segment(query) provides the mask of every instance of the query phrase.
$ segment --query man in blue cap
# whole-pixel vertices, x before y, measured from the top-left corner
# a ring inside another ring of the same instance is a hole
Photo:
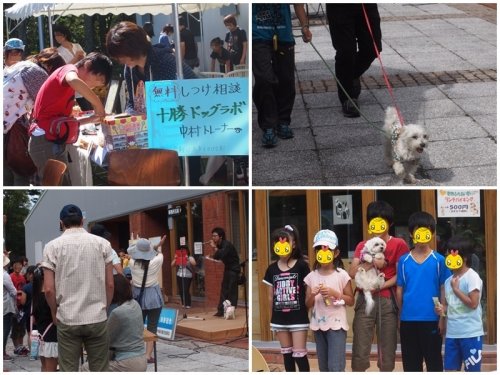
[[[54,324],[57,324],[58,338],[58,349],[60,370],[75,372],[79,371],[79,359],[82,343],[87,353],[90,371],[108,371],[108,352],[107,311],[113,295],[112,250],[110,243],[104,238],[90,234],[83,227],[83,214],[78,206],[70,204],[63,207],[60,213],[60,223],[63,233],[57,238],[51,241],[45,246],[41,265],[44,269],[44,286],[46,299],[50,307]]]

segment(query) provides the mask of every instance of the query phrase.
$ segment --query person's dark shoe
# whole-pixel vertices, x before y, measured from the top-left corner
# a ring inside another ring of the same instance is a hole
[[[266,129],[263,134],[262,139],[262,145],[269,148],[274,147],[276,146],[278,141],[275,133],[274,129]]]
[[[351,101],[351,100],[347,100],[342,103],[342,109],[344,116],[344,117],[351,118],[355,118],[360,117],[360,114],[358,110]],[[359,106],[356,99],[352,99],[352,100],[359,109]]]
[[[219,317],[223,317],[224,316],[223,312],[217,312],[212,316]]]
[[[289,124],[279,124],[277,130],[277,136],[282,139],[289,139],[294,137],[294,134],[291,128],[290,128]]]
[[[358,98],[361,92],[361,86],[360,77],[353,79],[353,93],[352,97],[354,98]]]

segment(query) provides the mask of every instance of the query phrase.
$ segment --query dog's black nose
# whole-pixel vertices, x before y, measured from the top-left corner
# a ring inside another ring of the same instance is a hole
[[[426,146],[426,144],[425,143],[421,143],[420,146],[421,148],[425,148]]]

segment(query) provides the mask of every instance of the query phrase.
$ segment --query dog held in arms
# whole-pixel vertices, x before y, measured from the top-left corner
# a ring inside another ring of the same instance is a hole
[[[385,154],[385,158],[388,165],[393,168],[396,175],[402,180],[413,184],[416,182],[415,173],[417,170],[421,156],[428,144],[428,135],[425,129],[421,125],[413,124],[401,125],[396,108],[392,107],[386,108],[385,121],[383,129],[386,135]]]
[[[385,280],[383,272],[379,274],[375,265],[366,271],[361,264],[355,276],[356,287],[363,290],[366,303],[365,311],[368,316],[373,309],[375,303],[374,302],[371,290],[378,289],[384,285]],[[385,241],[378,237],[373,237],[366,242],[360,254],[361,263],[365,262],[366,263],[373,264],[374,259],[385,259],[384,253],[385,251],[386,245]]]
[[[226,320],[231,319],[235,319],[235,307],[230,304],[232,303],[228,300],[225,300],[223,303],[224,313],[224,317]]]

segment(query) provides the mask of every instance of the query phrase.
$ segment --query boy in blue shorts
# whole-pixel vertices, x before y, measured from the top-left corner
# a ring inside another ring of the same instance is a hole
[[[445,300],[443,304],[435,306],[435,312],[441,317],[440,326],[446,326],[445,351],[444,367],[445,371],[461,371],[463,363],[465,372],[477,372],[481,371],[483,325],[482,320],[481,296],[483,282],[477,273],[470,266],[471,257],[474,251],[474,245],[471,240],[456,235],[448,241],[447,250],[446,265],[454,273],[445,282]]]
[[[403,367],[405,372],[422,372],[424,359],[427,371],[443,372],[443,363],[441,351],[442,343],[442,338],[438,323],[440,318],[435,312],[433,298],[444,301],[444,282],[452,273],[445,267],[445,258],[429,246],[435,231],[436,223],[432,215],[426,212],[416,212],[409,217],[408,228],[413,240],[414,248],[408,253],[401,256],[398,263],[397,278],[397,300],[400,307],[400,337]]]

